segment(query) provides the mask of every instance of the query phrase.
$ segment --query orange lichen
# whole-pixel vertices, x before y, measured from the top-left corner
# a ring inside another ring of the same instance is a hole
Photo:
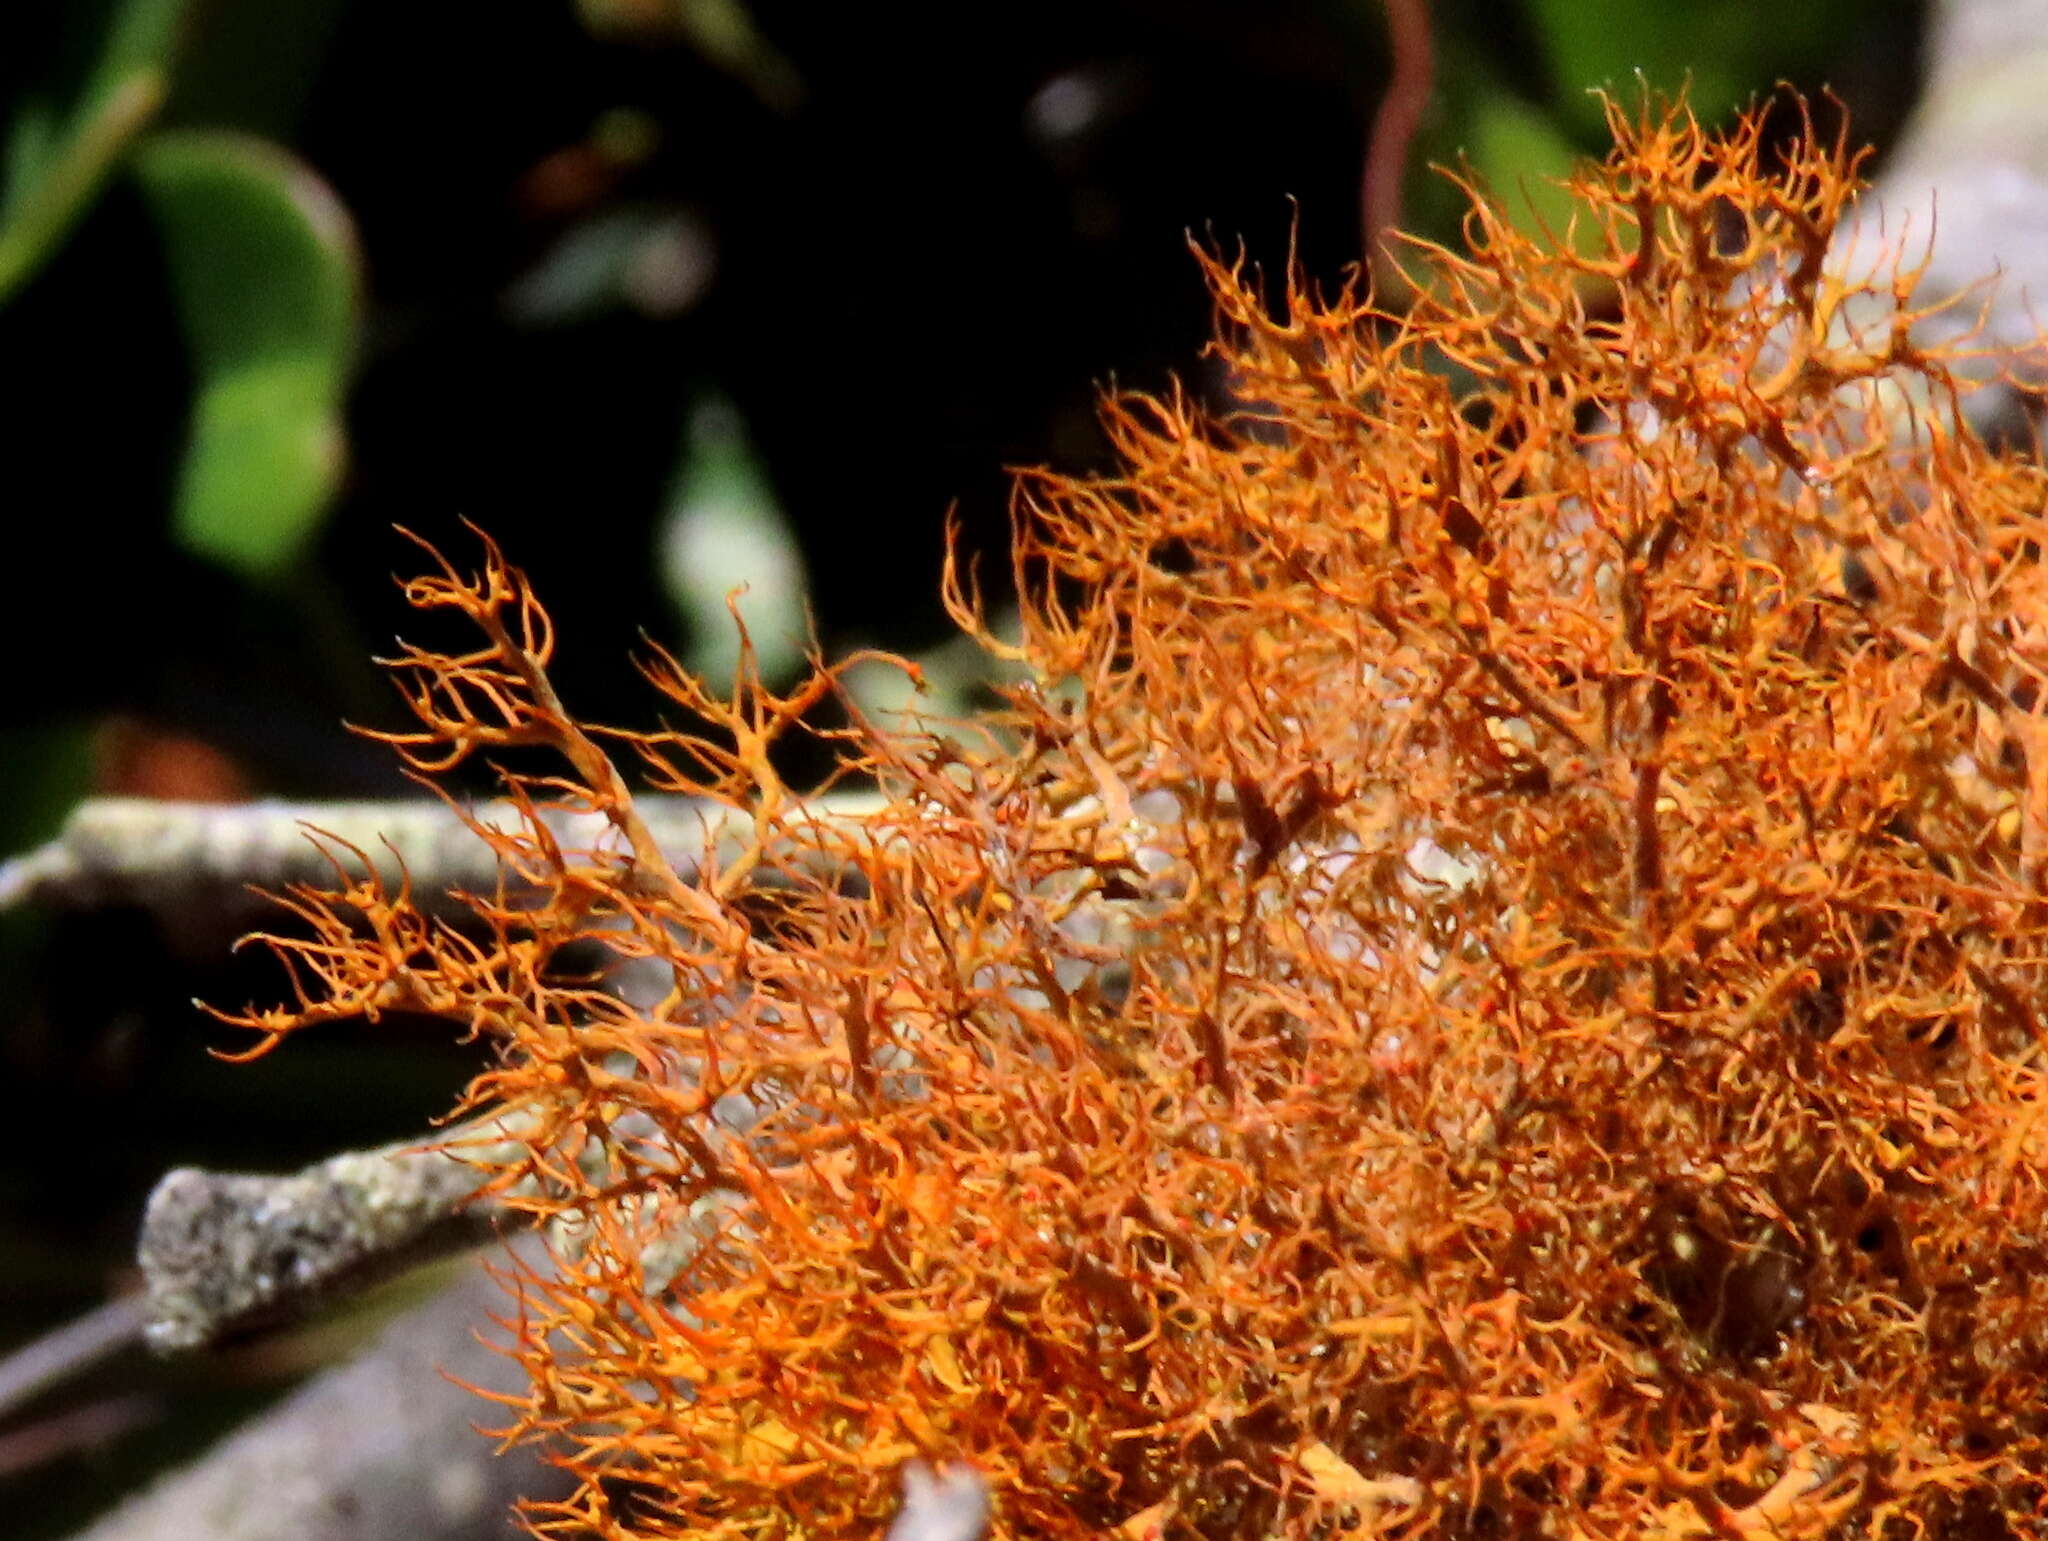
[[[845,770],[880,789],[873,812],[828,818],[777,779],[770,752],[834,685],[827,669],[786,700],[746,678],[726,702],[663,661],[649,673],[704,731],[612,735],[576,726],[546,684],[547,626],[494,548],[475,579],[447,567],[410,592],[483,628],[475,653],[405,655],[420,767],[516,744],[559,749],[563,776],[507,779],[516,798],[603,813],[615,838],[563,851],[542,826],[487,831],[528,894],[478,903],[484,942],[423,920],[372,885],[300,902],[326,923],[297,953],[321,978],[301,1008],[246,1019],[273,1036],[312,1018],[401,1005],[440,1013],[499,1045],[469,1099],[526,1132],[503,1186],[556,1225],[556,1265],[524,1280],[522,1434],[547,1438],[583,1484],[530,1516],[543,1533],[616,1537],[879,1534],[905,1460],[972,1461],[992,1486],[998,1535],[1310,1536],[1341,1524],[1411,1536],[2031,1535],[2048,1492],[2048,1079],[2039,1009],[2048,975],[2048,651],[2042,470],[1985,448],[1964,424],[1953,360],[1912,341],[1912,275],[1845,278],[1826,258],[1855,173],[1842,147],[1808,142],[1765,171],[1755,121],[1713,139],[1681,111],[1615,119],[1619,149],[1574,182],[1582,230],[1539,248],[1477,201],[1462,257],[1431,251],[1407,317],[1290,288],[1275,318],[1233,267],[1208,259],[1235,408],[1209,415],[1178,394],[1105,408],[1124,471],[1108,479],[1024,478],[1016,562],[1028,680],[979,737],[842,731]],[[679,853],[650,836],[606,743],[743,832]],[[593,955],[633,969],[638,991],[607,988]],[[1608,281],[1613,313],[1587,314],[1588,276]]]

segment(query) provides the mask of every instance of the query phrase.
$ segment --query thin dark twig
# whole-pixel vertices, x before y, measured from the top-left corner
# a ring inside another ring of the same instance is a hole
[[[1434,86],[1434,47],[1428,0],[1385,0],[1392,57],[1392,76],[1376,110],[1369,135],[1361,192],[1361,212],[1365,259],[1378,287],[1384,292],[1404,282],[1390,252],[1389,239],[1402,225],[1403,189],[1411,147]]]
[[[161,1421],[166,1411],[163,1399],[150,1393],[134,1392],[103,1398],[0,1434],[0,1479],[19,1476],[79,1451],[102,1448],[134,1429]]]

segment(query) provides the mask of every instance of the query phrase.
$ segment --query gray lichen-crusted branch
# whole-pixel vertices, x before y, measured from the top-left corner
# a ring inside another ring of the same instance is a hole
[[[206,804],[95,797],[80,804],[50,843],[0,863],[0,909],[34,903],[67,909],[131,903],[162,912],[179,906],[230,903],[251,888],[279,890],[301,883],[325,886],[335,880],[330,846],[311,837],[315,831],[346,843],[376,862],[380,876],[394,888],[404,873],[424,902],[458,889],[488,893],[499,880],[499,857],[454,808],[438,801]],[[634,800],[657,841],[679,867],[691,870],[707,843],[724,836],[734,816],[719,804],[695,799],[644,794]],[[602,814],[555,812],[542,817],[566,850],[606,850],[618,842]],[[489,800],[469,810],[469,817],[489,827],[517,832],[524,816],[511,803]],[[841,792],[816,804],[821,818],[859,817],[874,799]]]
[[[289,1176],[261,1176],[176,1168],[159,1181],[146,1208],[137,1254],[148,1287],[144,1338],[158,1351],[192,1350],[291,1315],[349,1288],[359,1287],[438,1253],[476,1244],[508,1219],[502,1207],[475,1197],[484,1178],[474,1160],[503,1156],[513,1146],[490,1147],[488,1126],[450,1131],[432,1142],[413,1142],[340,1155]]]

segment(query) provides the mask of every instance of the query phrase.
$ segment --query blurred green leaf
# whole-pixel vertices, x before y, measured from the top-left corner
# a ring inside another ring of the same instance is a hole
[[[1687,87],[1690,101],[1703,120],[1712,121],[1743,105],[1778,79],[1828,55],[1831,42],[1858,24],[1867,0],[1851,5],[1838,0],[1692,0],[1684,5],[1665,0],[1525,0],[1543,40],[1546,64],[1559,110],[1574,133],[1595,144],[1606,140],[1603,109],[1591,90],[1600,86],[1633,100],[1639,75],[1654,90],[1667,96]]]
[[[1409,227],[1458,245],[1455,231],[1470,207],[1467,193],[1442,172],[1446,167],[1475,180],[1517,228],[1544,242],[1564,241],[1575,205],[1562,183],[1583,157],[1552,113],[1513,93],[1475,60],[1458,69],[1458,85],[1448,111],[1428,130],[1422,152],[1427,165],[1414,173],[1408,196]]]
[[[1470,138],[1466,151],[1473,169],[1498,198],[1511,221],[1534,235],[1545,231],[1562,240],[1576,203],[1561,184],[1581,157],[1550,115],[1504,90],[1490,93],[1475,102],[1468,127]]]
[[[90,6],[72,7],[72,25],[80,34],[97,33],[97,52],[70,101],[54,90],[27,94],[8,128],[5,147],[6,190],[0,200],[0,302],[19,287],[54,252],[87,207],[126,148],[155,115],[168,95],[169,71],[189,0],[123,0],[109,16]]]
[[[361,266],[351,221],[333,193],[309,168],[272,144],[228,133],[191,131],[155,135],[136,155],[137,174],[156,216],[196,383],[186,454],[175,502],[174,533],[186,548],[249,576],[271,576],[290,566],[306,547],[338,485],[344,462],[342,404],[357,320]]]
[[[791,677],[801,662],[808,637],[806,580],[799,545],[746,438],[743,422],[732,404],[716,397],[699,405],[691,414],[684,458],[659,535],[659,559],[665,588],[691,628],[692,643],[685,656],[692,670],[715,685],[729,681],[739,658],[739,634],[727,609],[728,596],[743,588],[735,603],[756,651],[761,677],[771,683]]]

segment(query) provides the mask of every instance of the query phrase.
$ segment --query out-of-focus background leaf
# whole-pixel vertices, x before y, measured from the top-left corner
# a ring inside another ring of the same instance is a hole
[[[1765,94],[1779,79],[1824,79],[1855,31],[1866,27],[1895,37],[1905,7],[1876,3],[1856,9],[1786,3],[1782,0],[1708,0],[1676,6],[1661,0],[1530,0],[1527,13],[1542,40],[1545,98],[1571,133],[1582,138],[1604,133],[1604,110],[1588,85],[1626,83],[1638,77],[1665,93],[1685,87],[1703,115],[1714,119]]]
[[[1199,356],[1210,314],[1186,240],[1237,244],[1275,275],[1294,240],[1305,272],[1329,286],[1361,255],[1360,186],[1369,128],[1392,70],[1380,0],[1099,0],[913,10],[733,0],[524,0],[483,8],[359,0],[74,0],[15,9],[0,57],[0,448],[10,511],[0,590],[13,687],[0,700],[0,840],[20,849],[89,791],[184,797],[401,795],[391,758],[339,724],[396,725],[393,696],[366,660],[415,627],[388,578],[418,559],[390,530],[402,523],[464,555],[470,517],[533,573],[561,628],[560,686],[576,711],[640,725],[655,713],[626,657],[648,637],[716,679],[734,666],[732,592],[772,678],[814,637],[830,654],[873,643],[917,656],[928,692],[881,664],[851,674],[852,697],[873,715],[970,709],[992,670],[951,635],[936,597],[943,526],[952,516],[1001,609],[1009,465],[1104,466],[1092,401],[1103,384],[1223,390]],[[328,1035],[245,1070],[215,1064],[193,995],[235,1003],[277,988],[254,961],[229,959],[227,923],[116,914],[0,917],[0,1077],[67,1128],[61,1163],[24,1138],[0,1155],[0,1348],[77,1311],[120,1281],[140,1200],[163,1167],[183,1160],[274,1169],[423,1126],[471,1066],[466,1052],[399,1022]],[[1605,142],[1595,87],[1689,89],[1709,121],[1785,82],[1834,92],[1882,149],[1914,103],[1925,8],[1913,0],[1439,0],[1430,7],[1438,67],[1404,182],[1405,229],[1455,243],[1463,198],[1426,164],[1463,165],[1533,225],[1559,219],[1552,177]],[[175,1388],[178,1412],[0,1480],[9,1535],[54,1535],[305,1366],[288,1347],[179,1368],[110,1367],[113,1387]]]
[[[276,574],[301,557],[338,485],[344,462],[342,399],[356,323],[359,260],[348,212],[310,169],[272,144],[225,133],[192,130],[155,135],[137,154],[134,171],[156,220],[195,381],[186,454],[170,509],[174,539],[188,550],[253,578]]]

